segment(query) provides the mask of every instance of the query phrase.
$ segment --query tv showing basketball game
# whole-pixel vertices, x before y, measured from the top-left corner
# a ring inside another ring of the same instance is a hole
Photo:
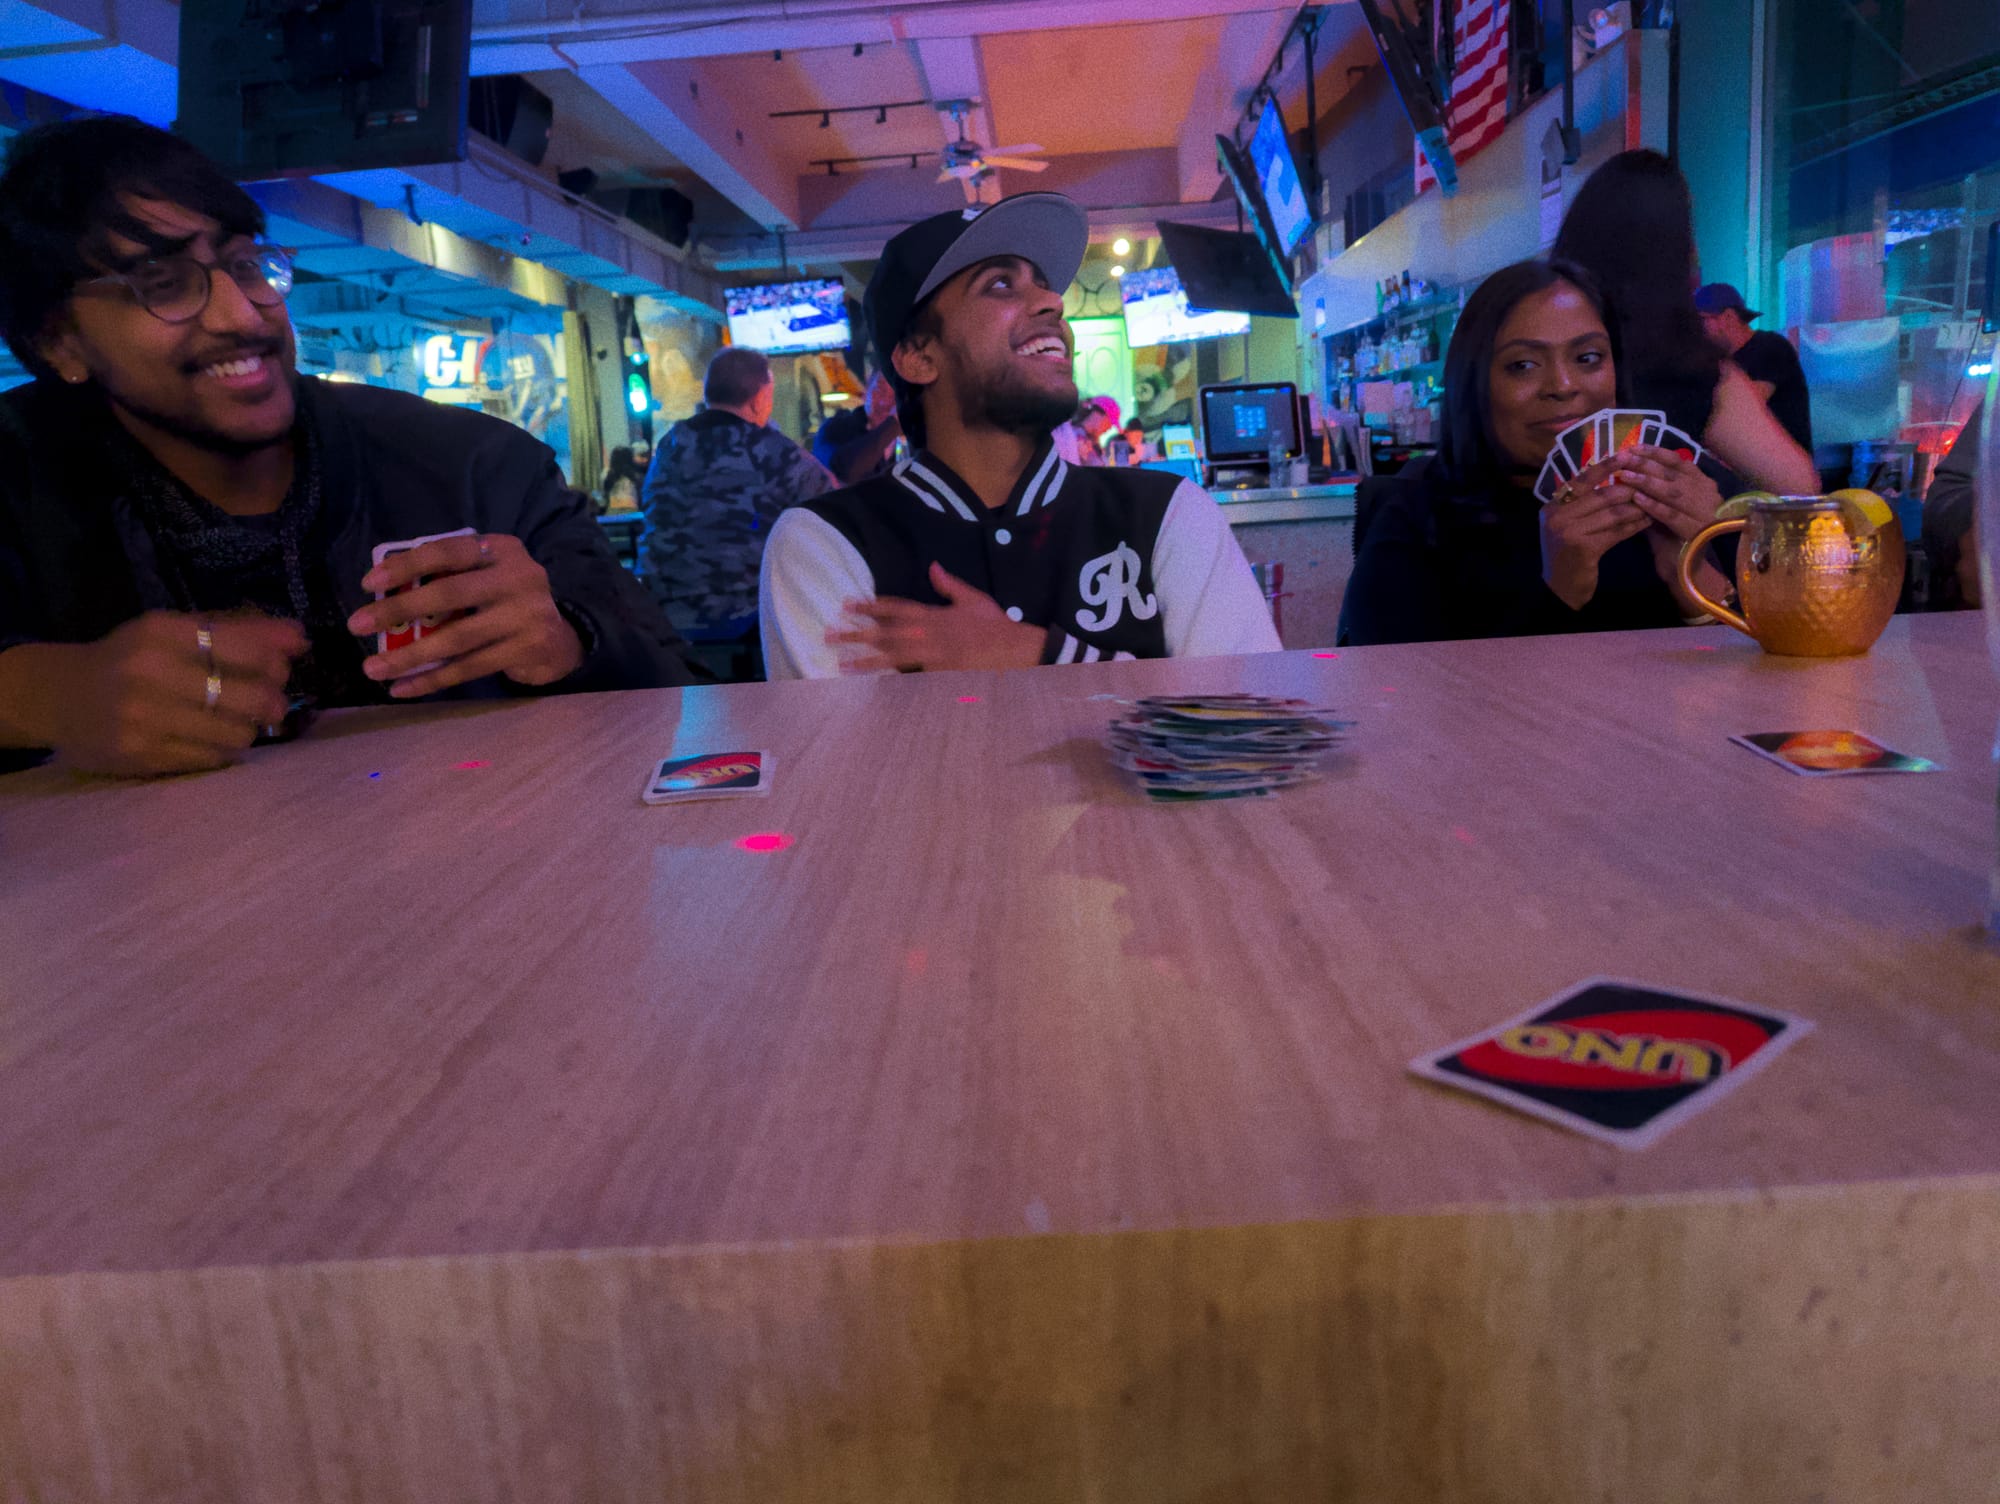
[[[726,311],[731,344],[779,355],[847,349],[852,338],[843,282],[833,279],[814,280],[726,289]]]
[[[1170,266],[1130,272],[1122,279],[1121,294],[1129,346],[1139,347],[1248,333],[1249,315],[1233,311],[1210,311],[1191,308],[1177,272]]]

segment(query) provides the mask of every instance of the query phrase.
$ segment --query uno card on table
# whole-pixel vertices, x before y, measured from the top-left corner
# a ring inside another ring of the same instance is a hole
[[[1899,753],[1858,732],[1837,730],[1753,733],[1733,736],[1729,740],[1801,776],[1822,777],[1882,773],[1925,773],[1939,770],[1939,764],[1931,760]]]
[[[1813,1026],[1798,1017],[1710,997],[1614,979],[1592,978],[1506,1023],[1412,1062],[1410,1070],[1421,1077],[1476,1094],[1598,1140],[1633,1149],[1648,1147],[1676,1124],[1718,1102]]]
[[[676,803],[699,799],[761,795],[769,793],[774,763],[771,753],[760,751],[739,751],[664,759],[655,767],[641,798],[648,805]]]
[[[412,645],[436,630],[441,623],[436,617],[424,616],[394,631],[377,633],[377,652],[384,653]],[[378,567],[390,557],[442,539],[472,535],[477,530],[467,527],[444,533],[379,544],[372,549],[371,566]],[[428,577],[420,577],[413,583],[388,592],[377,591],[374,598],[379,601],[415,588],[427,582]]]

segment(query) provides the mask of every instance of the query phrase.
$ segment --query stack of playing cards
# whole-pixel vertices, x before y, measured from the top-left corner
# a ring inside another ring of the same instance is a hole
[[[1564,487],[1585,469],[1617,453],[1644,445],[1670,450],[1689,462],[1698,462],[1705,451],[1695,440],[1666,422],[1663,412],[1646,410],[1603,409],[1562,431],[1548,454],[1534,488],[1534,495],[1544,503],[1554,502]]]
[[[650,805],[678,803],[701,799],[763,795],[769,793],[775,760],[765,751],[743,751],[665,759],[657,765],[642,794],[643,802]]]
[[[1261,795],[1316,777],[1318,765],[1351,724],[1303,701],[1241,694],[1143,698],[1108,729],[1108,742],[1117,765],[1136,774],[1151,799],[1169,802]]]

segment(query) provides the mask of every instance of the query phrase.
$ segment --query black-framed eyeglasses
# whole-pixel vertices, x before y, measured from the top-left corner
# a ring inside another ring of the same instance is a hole
[[[189,253],[144,261],[125,272],[88,279],[77,286],[111,283],[122,284],[148,313],[168,324],[184,323],[200,316],[209,302],[216,271],[226,273],[248,301],[259,307],[271,307],[282,303],[294,284],[293,261],[287,252],[276,246],[257,245],[223,255],[215,262],[203,262]]]

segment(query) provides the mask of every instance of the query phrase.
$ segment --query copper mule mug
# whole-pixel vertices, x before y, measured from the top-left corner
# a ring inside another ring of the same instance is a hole
[[[1888,625],[1904,582],[1906,551],[1901,529],[1892,515],[1878,523],[1836,496],[1769,496],[1736,497],[1728,506],[1748,513],[1716,521],[1684,543],[1678,571],[1685,591],[1713,616],[1756,640],[1770,654],[1832,658],[1866,653]],[[1709,542],[1732,532],[1743,533],[1736,569],[1741,614],[1702,595],[1692,576]]]

